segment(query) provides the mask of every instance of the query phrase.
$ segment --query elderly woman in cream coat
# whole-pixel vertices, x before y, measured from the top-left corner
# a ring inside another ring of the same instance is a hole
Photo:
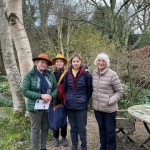
[[[116,150],[116,131],[115,133],[116,125],[116,119],[115,121],[116,116],[116,112],[118,108],[117,103],[118,100],[122,97],[123,91],[122,85],[116,72],[111,69],[110,68],[110,61],[108,56],[104,53],[100,53],[96,58],[94,64],[98,67],[94,70],[92,75],[93,79],[93,83],[92,104],[95,114],[96,119],[98,123],[100,139],[100,149],[98,150]]]

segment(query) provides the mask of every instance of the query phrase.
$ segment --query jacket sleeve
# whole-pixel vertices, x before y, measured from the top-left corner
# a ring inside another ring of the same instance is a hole
[[[64,88],[64,92],[67,93],[68,87],[68,82],[67,84],[68,76],[68,71],[67,71],[64,77],[63,82]]]
[[[89,101],[90,97],[91,99],[93,89],[92,86],[92,77],[90,73],[86,72],[87,74],[87,87],[88,101]]]
[[[110,99],[111,103],[115,103],[116,102],[120,99],[121,99],[121,98],[123,94],[123,88],[120,81],[118,76],[117,73],[112,77],[112,83],[113,89],[115,93],[111,98],[110,96]]]
[[[32,87],[31,82],[31,76],[29,72],[25,75],[25,76],[23,80],[22,88],[24,96],[32,100],[40,99],[41,98],[41,94],[40,93],[35,91],[31,91],[31,85]]]

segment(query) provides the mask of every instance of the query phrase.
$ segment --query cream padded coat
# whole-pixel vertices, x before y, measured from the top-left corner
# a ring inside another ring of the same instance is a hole
[[[93,71],[92,78],[93,91],[92,96],[92,105],[94,110],[110,113],[115,112],[118,108],[117,101],[122,97],[123,93],[123,89],[120,81],[118,76],[116,72],[115,72],[109,68],[106,68],[103,72],[99,72],[98,69],[96,69]],[[109,100],[112,103],[110,104],[109,105]]]

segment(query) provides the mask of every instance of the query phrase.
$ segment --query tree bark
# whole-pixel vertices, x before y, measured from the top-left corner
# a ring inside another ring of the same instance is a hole
[[[0,3],[0,18],[1,22],[0,27],[0,38],[2,50],[2,55],[4,63],[4,65],[6,72],[9,84],[11,89],[13,101],[13,107],[14,111],[18,111],[23,112],[24,110],[24,102],[23,95],[21,89],[21,79],[19,71],[17,66],[15,57],[13,47],[12,39],[11,35],[11,31],[5,12],[6,14],[6,0],[1,0]]]
[[[25,30],[23,23],[22,12],[22,0],[9,0],[8,3],[8,17],[11,17],[11,13],[15,14],[16,16],[16,22],[14,23],[10,20],[9,20],[11,27],[12,35],[13,39],[16,49],[18,57],[20,71],[22,80],[27,71],[31,70],[32,66],[33,68],[32,55],[31,48],[28,37]]]

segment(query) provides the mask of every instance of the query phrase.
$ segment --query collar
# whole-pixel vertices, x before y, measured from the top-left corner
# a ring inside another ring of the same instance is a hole
[[[97,69],[96,68],[96,72],[100,75],[102,75],[106,73],[109,69],[110,68],[105,68],[102,72]]]
[[[80,69],[76,70],[72,68],[72,72],[75,77]]]

